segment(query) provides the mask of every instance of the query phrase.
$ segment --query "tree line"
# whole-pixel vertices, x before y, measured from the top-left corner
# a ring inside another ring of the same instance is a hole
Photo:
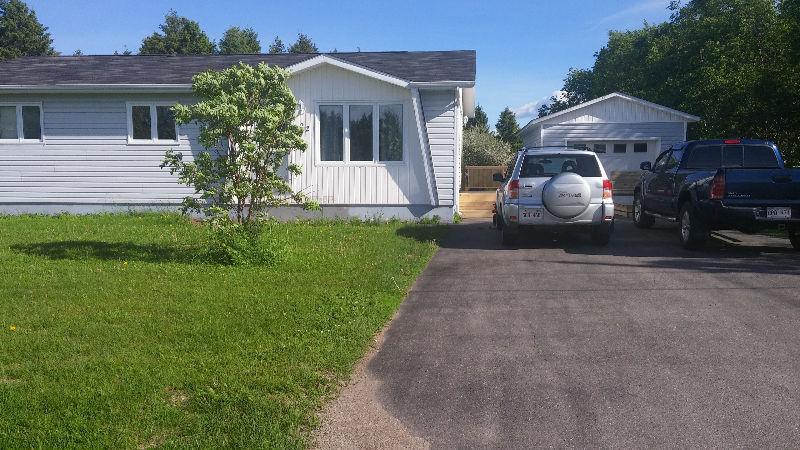
[[[159,30],[144,38],[139,49],[138,54],[160,54],[177,55],[200,54],[251,54],[262,53],[262,46],[257,33],[253,28],[232,26],[227,29],[218,44],[203,31],[198,22],[179,15],[172,9],[165,16],[163,24],[159,25]],[[48,28],[39,21],[35,12],[23,0],[0,0],[0,61],[23,56],[49,56],[58,54],[53,47],[53,40]],[[267,53],[319,53],[318,47],[308,35],[299,33],[295,42],[287,46],[280,37],[276,36],[267,48]],[[125,49],[114,54],[131,55],[132,51]],[[81,55],[81,50],[77,49],[74,54]]]
[[[518,149],[522,147],[522,140],[519,134],[520,129],[514,112],[508,106],[501,112],[496,123],[494,133],[490,130],[488,117],[481,106],[477,105],[475,111],[475,116],[467,120],[464,127],[463,144],[463,166],[477,166],[508,165]]]
[[[564,81],[564,94],[539,110],[540,117],[616,91],[622,92],[699,116],[703,120],[689,126],[688,139],[717,138],[758,138],[772,140],[777,144],[790,164],[800,164],[800,5],[800,0],[692,0],[687,2],[673,1],[670,6],[671,16],[667,22],[655,25],[645,24],[642,28],[629,31],[610,31],[607,43],[595,55],[594,66],[584,69],[570,69]]]

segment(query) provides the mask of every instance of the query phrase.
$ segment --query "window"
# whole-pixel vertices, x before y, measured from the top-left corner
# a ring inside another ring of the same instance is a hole
[[[595,153],[606,153],[606,144],[602,143],[603,144],[597,143],[593,145],[593,149]]]
[[[743,147],[744,146],[738,145],[736,146],[724,146],[722,149],[722,167],[742,167]]]
[[[550,155],[526,155],[520,170],[520,177],[524,178],[539,177],[552,177],[563,172],[573,172],[585,177],[601,177],[600,169],[595,156],[583,154],[571,155],[556,154]]]
[[[588,150],[588,145],[583,143],[572,143],[567,146],[580,150]]]
[[[670,155],[670,151],[669,150],[662,153],[657,159],[653,166],[653,172],[663,172],[665,169],[667,161]]]
[[[178,138],[176,123],[171,104],[163,104],[151,103],[149,104],[129,104],[128,110],[129,130],[129,141],[134,142],[140,141],[145,142],[177,142]]]
[[[42,123],[41,106],[37,104],[0,104],[0,141],[27,142],[42,142]]]
[[[693,148],[688,154],[685,166],[688,169],[716,169],[721,167],[721,145],[701,145]]]
[[[320,123],[320,155],[322,161],[344,161],[343,142],[344,142],[343,127],[343,107],[340,105],[319,105],[320,113],[319,117]]]
[[[648,151],[647,147],[647,143],[634,143],[633,146],[633,152],[636,153],[645,153]]]
[[[772,147],[761,145],[744,145],[743,167],[748,168],[778,168],[778,163],[777,158]]]
[[[403,157],[403,125],[402,105],[399,104],[395,105],[380,105],[379,144],[379,161],[402,161]]]
[[[364,163],[381,163],[402,162],[404,157],[403,118],[403,104],[372,104],[354,103],[352,104],[322,104],[318,106],[319,133],[318,137],[319,157],[321,162]]]
[[[615,143],[613,147],[613,152],[616,153],[626,153],[627,151],[627,144],[623,143]]]
[[[351,105],[349,108],[349,127],[350,149],[350,161],[373,161],[373,109],[372,105]]]

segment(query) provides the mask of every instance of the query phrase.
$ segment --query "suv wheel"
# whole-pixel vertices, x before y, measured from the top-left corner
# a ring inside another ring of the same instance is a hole
[[[503,227],[501,231],[502,237],[502,244],[508,246],[513,245],[516,243],[518,236],[518,232],[513,232],[507,227]]]
[[[788,236],[790,241],[792,245],[795,250],[800,250],[800,225],[792,224],[787,228],[788,232]]]
[[[609,223],[607,224],[596,225],[592,227],[592,231],[591,238],[593,243],[597,245],[604,246],[609,244],[612,232],[612,225]]]
[[[694,210],[691,203],[687,201],[682,205],[679,216],[680,232],[680,237],[684,248],[691,249],[699,249],[704,245],[708,238],[710,233]]]
[[[641,192],[636,192],[634,196],[633,213],[633,220],[636,227],[639,228],[644,229],[652,227],[655,221],[655,218],[645,212],[642,200]]]

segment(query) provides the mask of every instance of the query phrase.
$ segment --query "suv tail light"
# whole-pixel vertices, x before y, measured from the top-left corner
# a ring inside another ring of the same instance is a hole
[[[519,180],[511,180],[508,187],[509,194],[509,198],[512,199],[518,199],[519,197],[519,191],[520,185]]]
[[[720,200],[725,197],[726,189],[726,182],[724,173],[719,173],[714,176],[711,184],[710,191],[710,198],[716,200]]]
[[[602,198],[605,199],[610,199],[612,198],[613,186],[611,181],[609,180],[603,180],[603,193]]]

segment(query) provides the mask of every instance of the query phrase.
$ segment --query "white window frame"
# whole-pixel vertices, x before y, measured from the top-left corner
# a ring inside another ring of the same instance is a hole
[[[151,145],[178,144],[180,140],[178,121],[175,122],[175,140],[168,140],[158,139],[157,128],[157,106],[174,106],[176,102],[133,102],[126,102],[127,140],[128,144],[143,145]],[[133,136],[132,108],[135,106],[147,106],[150,108],[151,130],[151,139],[134,139]]]
[[[16,107],[16,112],[17,138],[11,139],[0,139],[0,144],[6,144],[10,143],[19,144],[41,144],[45,142],[44,125],[44,116],[42,104],[41,102],[0,102],[0,106],[12,106]],[[23,128],[22,111],[22,106],[35,106],[39,108],[40,128],[40,138],[36,139],[28,139],[24,138]]]
[[[315,166],[349,166],[403,166],[408,164],[408,145],[406,137],[406,117],[409,108],[405,102],[400,100],[394,101],[348,101],[333,100],[329,101],[315,101],[315,123],[314,144]],[[373,120],[373,159],[369,161],[350,161],[350,131],[349,127],[350,117],[350,106],[366,106],[372,106]],[[402,154],[402,161],[380,161],[379,137],[380,125],[380,107],[386,105],[401,105],[403,114],[401,126],[403,135]],[[325,161],[321,159],[320,116],[320,106],[343,106],[343,161]]]

